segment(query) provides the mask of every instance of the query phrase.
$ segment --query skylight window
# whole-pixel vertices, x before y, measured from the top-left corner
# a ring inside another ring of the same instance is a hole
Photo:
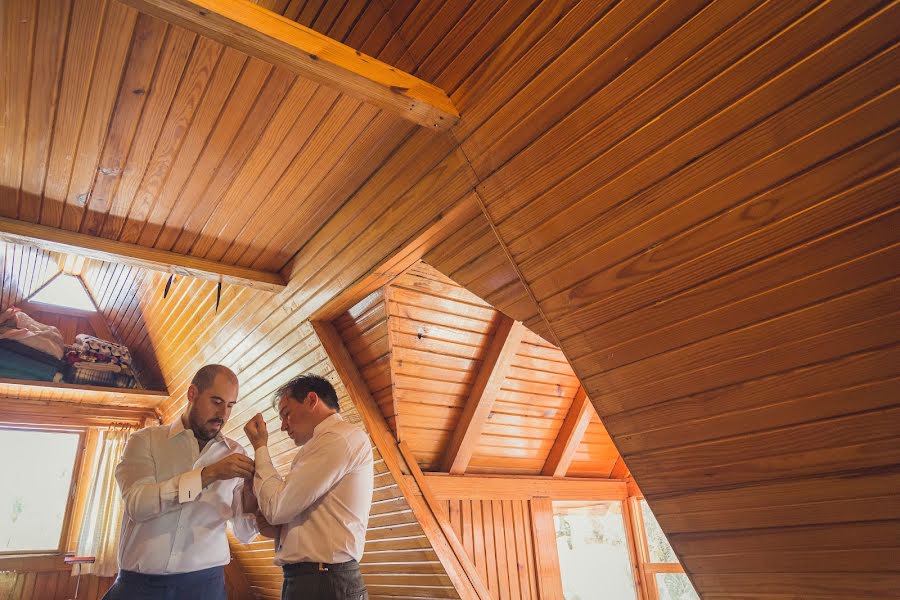
[[[30,301],[86,311],[96,312],[96,308],[80,278],[66,273],[60,273],[47,284],[36,292],[30,299]]]

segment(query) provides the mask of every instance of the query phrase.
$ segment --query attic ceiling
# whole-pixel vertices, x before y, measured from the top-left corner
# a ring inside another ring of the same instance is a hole
[[[264,406],[272,389],[292,374],[324,361],[320,347],[300,332],[306,321],[348,290],[365,287],[368,276],[396,274],[396,256],[414,255],[562,349],[703,597],[884,597],[896,592],[897,454],[897,210],[897,1],[767,2],[761,0],[658,2],[548,0],[271,2],[266,5],[445,89],[462,116],[449,134],[426,131],[109,1],[4,2],[2,56],[27,58],[3,62],[0,215],[235,263],[283,270],[290,282],[280,294],[224,285],[220,311],[214,312],[215,283],[180,278],[170,299],[162,300],[163,277],[113,265],[99,279],[127,282],[109,321],[120,320],[134,343],[152,345],[171,396],[160,408],[167,419],[179,414],[191,372],[206,361],[224,362],[240,373],[245,411]]]

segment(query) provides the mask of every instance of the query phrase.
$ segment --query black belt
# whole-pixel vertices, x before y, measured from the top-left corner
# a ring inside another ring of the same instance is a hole
[[[317,573],[333,571],[337,572],[354,570],[359,568],[357,560],[351,560],[346,562],[339,563],[306,562],[286,564],[282,566],[284,575],[289,576],[304,574]]]

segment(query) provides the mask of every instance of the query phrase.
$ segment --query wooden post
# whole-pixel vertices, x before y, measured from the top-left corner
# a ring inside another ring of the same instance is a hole
[[[552,502],[548,497],[537,497],[530,501],[532,524],[535,546],[535,553],[537,584],[541,600],[563,600],[563,594],[559,559],[556,543],[556,533],[553,518]]]

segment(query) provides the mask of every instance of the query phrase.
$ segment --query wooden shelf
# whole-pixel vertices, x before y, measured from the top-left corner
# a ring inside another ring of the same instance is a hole
[[[19,398],[42,399],[78,403],[87,403],[117,406],[137,406],[154,408],[170,395],[167,391],[136,389],[119,388],[73,384],[0,378],[0,396],[8,398]]]

